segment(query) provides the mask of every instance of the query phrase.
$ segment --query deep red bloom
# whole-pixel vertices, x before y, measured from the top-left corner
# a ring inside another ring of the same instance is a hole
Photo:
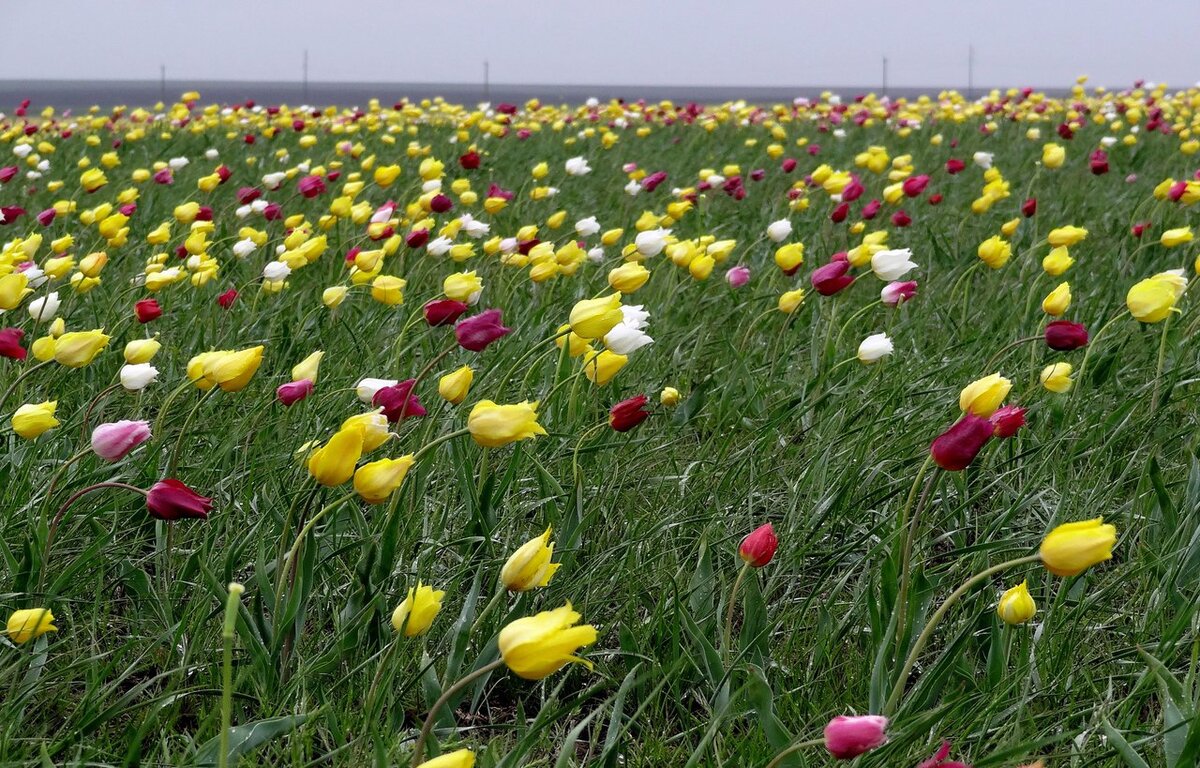
[[[26,210],[18,206],[8,206],[6,207],[0,207],[0,225],[6,225],[12,223],[18,218],[26,214]]]
[[[797,165],[797,161],[793,158],[785,158],[781,164],[781,170],[785,173],[790,173],[794,171]]]
[[[1060,137],[1065,140],[1071,140],[1074,135],[1073,129],[1066,123],[1062,123],[1057,126],[1057,132]]]
[[[172,185],[174,182],[173,173],[170,168],[163,168],[156,172],[152,177],[154,182],[161,185]]]
[[[939,205],[943,200],[942,194],[938,193],[934,193],[927,200],[928,204],[933,205]]]
[[[1045,341],[1050,348],[1059,351],[1068,351],[1078,349],[1087,345],[1090,336],[1084,325],[1065,320],[1056,320],[1047,324],[1045,328]]]
[[[54,208],[48,208],[37,214],[36,218],[40,225],[44,227],[50,225],[55,220],[57,213]]]
[[[273,221],[281,219],[283,217],[282,208],[278,203],[270,203],[264,208],[263,213],[264,219],[268,221]]]
[[[196,221],[213,221],[213,209],[209,206],[200,206],[196,215]]]
[[[140,300],[135,303],[134,309],[138,322],[144,324],[148,323],[162,316],[163,312],[158,303],[154,298]]]
[[[871,220],[878,214],[881,208],[881,202],[877,199],[871,199],[863,208],[861,213],[863,220]]]
[[[231,288],[217,297],[217,302],[222,308],[227,310],[230,309],[237,299],[239,294],[235,289]]]
[[[948,174],[954,175],[964,170],[966,166],[964,162],[957,158],[951,158],[946,161],[945,168]]]
[[[742,560],[756,568],[760,568],[766,565],[773,559],[779,544],[771,523],[766,523],[753,531],[744,538],[739,546],[738,553]]]
[[[18,360],[24,360],[27,356],[27,351],[22,347],[21,343],[25,334],[24,330],[16,328],[5,328],[0,330],[0,357],[8,358]]]
[[[456,325],[454,331],[459,345],[468,350],[478,352],[483,350],[493,342],[510,333],[512,329],[501,325],[502,313],[500,309],[489,309],[478,315],[461,320]]]
[[[240,204],[247,205],[262,196],[262,191],[254,187],[244,187],[237,190],[236,196]]]
[[[276,391],[277,399],[285,406],[289,406],[304,399],[310,395],[314,389],[314,385],[312,381],[308,379],[302,379],[302,380],[286,383],[279,386]]]
[[[751,180],[756,182],[761,181],[765,178],[765,170],[761,169],[755,169],[750,172],[749,176]]]
[[[664,171],[658,171],[649,175],[642,179],[641,185],[644,190],[650,192],[654,191],[658,186],[667,180],[667,173]]]
[[[989,419],[994,429],[993,433],[995,438],[1012,438],[1026,422],[1026,409],[1015,405],[1005,405],[994,412]]]
[[[467,170],[479,169],[481,162],[481,156],[474,150],[470,150],[459,157],[459,163],[461,167]]]
[[[912,222],[911,217],[902,209],[897,211],[892,215],[891,220],[892,224],[898,227],[908,227]]]
[[[372,405],[381,408],[388,421],[394,423],[410,417],[424,417],[427,412],[412,391],[415,384],[415,379],[408,379],[391,386],[379,388],[372,399]]]
[[[857,177],[852,176],[850,181],[843,190],[841,194],[841,199],[845,202],[853,202],[862,196],[865,192],[865,188]]]
[[[845,221],[848,216],[850,208],[849,203],[843,202],[834,208],[830,215],[830,219],[835,223],[841,223]]]
[[[427,302],[423,308],[424,317],[428,325],[435,327],[452,324],[469,309],[468,304],[450,299],[438,299]]]
[[[318,196],[326,191],[326,186],[323,179],[319,176],[313,175],[309,175],[300,179],[297,185],[298,190],[306,199],[311,199]]]
[[[1147,221],[1143,221],[1134,224],[1131,228],[1131,234],[1136,238],[1140,239],[1146,230],[1151,226],[1151,222]]]
[[[405,240],[406,245],[411,248],[418,248],[425,244],[429,238],[429,230],[425,229],[413,229],[406,235]]]
[[[212,508],[212,499],[200,495],[178,480],[171,478],[167,478],[155,483],[149,491],[146,498],[146,504],[150,515],[157,519],[169,521],[185,518],[205,519]]]
[[[1037,208],[1037,199],[1032,197],[1026,199],[1021,206],[1021,213],[1027,218],[1034,216]]]
[[[1101,175],[1106,174],[1109,170],[1108,157],[1106,152],[1101,149],[1097,149],[1090,155],[1089,162],[1090,170],[1095,175]]]
[[[994,428],[991,422],[986,418],[967,413],[962,418],[934,440],[931,445],[930,452],[936,464],[943,469],[949,471],[959,471],[970,465],[988,441],[993,436]]]
[[[835,294],[852,284],[855,278],[847,274],[851,266],[848,260],[835,259],[829,263],[815,270],[810,277],[810,282],[818,293],[825,296],[830,296]]]
[[[447,212],[453,208],[453,201],[449,197],[441,193],[437,193],[430,201],[430,209],[436,213],[443,213]]]
[[[215,170],[216,175],[220,178],[222,184],[228,181],[232,175],[232,171],[225,165],[223,164],[218,166]]]
[[[644,393],[615,404],[610,410],[609,423],[612,429],[618,432],[628,432],[645,420],[651,414],[645,409],[649,398]]]
[[[930,177],[923,174],[906,178],[902,184],[902,190],[905,196],[912,198],[918,196],[924,192],[930,181]]]

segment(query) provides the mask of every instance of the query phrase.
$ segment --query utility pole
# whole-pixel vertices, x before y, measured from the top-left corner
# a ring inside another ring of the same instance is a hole
[[[309,63],[308,50],[306,47],[303,52],[302,73],[302,78],[303,100],[307,103],[309,99],[309,82],[308,75]]]
[[[886,97],[888,90],[888,58],[885,54],[882,58],[882,96]]]
[[[484,95],[483,99],[485,102],[490,101],[490,68],[489,61],[485,59],[483,63],[483,72],[484,76],[483,81],[483,91]]]
[[[969,44],[968,53],[967,72],[968,76],[967,93],[967,99],[972,101],[973,97],[974,86],[974,49],[973,44]]]
[[[165,104],[167,99],[166,92],[166,69],[165,64],[160,64],[160,101]]]

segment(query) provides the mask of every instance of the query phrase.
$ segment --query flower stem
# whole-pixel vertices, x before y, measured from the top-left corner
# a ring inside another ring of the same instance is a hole
[[[444,692],[430,709],[415,746],[411,763],[412,768],[416,768],[422,762],[425,744],[432,729],[438,713],[441,709],[454,695],[479,678],[496,670],[504,664],[503,659],[497,659],[491,663],[469,674],[461,679]]]
[[[463,428],[438,437],[425,445],[417,451],[413,458],[414,464],[418,462],[423,456],[427,452],[433,448],[456,437],[469,434],[469,429]]]
[[[1157,411],[1159,403],[1160,387],[1165,359],[1169,327],[1169,325],[1173,314],[1169,314],[1162,324],[1162,330],[1157,359],[1156,374],[1155,374],[1151,406],[1151,412],[1153,413]]]
[[[293,544],[286,554],[277,578],[277,595],[282,593],[284,579],[290,565],[294,562],[299,549],[307,535],[320,519],[334,509],[355,496],[357,492],[350,492],[327,505],[311,518],[307,522],[298,534]]]
[[[775,756],[766,768],[777,768],[786,757],[807,748],[822,745],[825,739],[821,738],[819,739],[812,739],[796,743],[790,746]]]
[[[929,453],[921,466],[911,487],[898,521],[897,532],[902,542],[901,548],[900,579],[897,596],[896,646],[899,653],[905,629],[910,575],[911,550],[913,537],[909,535],[908,526],[909,516],[916,498],[917,491],[932,461],[932,453]]]
[[[725,664],[727,665],[731,651],[733,615],[737,597],[740,587],[751,567],[750,562],[745,562],[739,571],[731,590],[726,614],[726,618],[723,632],[722,649]]]
[[[218,768],[227,768],[231,725],[232,703],[232,649],[241,595],[244,589],[240,583],[230,583],[222,631],[223,649],[221,715],[221,726],[218,759]]]
[[[46,543],[42,555],[41,573],[39,582],[44,583],[50,552],[56,536],[57,531],[67,511],[77,500],[94,491],[106,488],[119,488],[133,491],[146,496],[148,492],[135,486],[119,482],[101,482],[84,488],[78,491],[70,497],[61,505],[51,522],[48,530]]]
[[[929,620],[914,644],[903,666],[890,696],[883,708],[882,715],[890,717],[895,710],[905,689],[908,678],[919,656],[938,625],[952,606],[975,585],[996,573],[1017,566],[1040,561],[1040,555],[1034,554],[1006,561],[977,573],[965,582],[947,598]]]

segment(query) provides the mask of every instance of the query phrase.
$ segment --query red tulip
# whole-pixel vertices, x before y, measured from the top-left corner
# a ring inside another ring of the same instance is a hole
[[[1065,140],[1071,140],[1074,135],[1073,129],[1067,123],[1062,123],[1057,126],[1057,132],[1060,137]]]
[[[376,391],[372,399],[373,406],[382,408],[383,413],[389,422],[399,422],[406,418],[425,416],[427,412],[412,391],[415,384],[415,379],[408,379],[391,386],[383,387]]]
[[[25,331],[18,328],[5,328],[0,330],[0,357],[3,357],[16,360],[25,360],[27,356],[27,352],[21,344]]]
[[[645,408],[648,401],[647,395],[641,394],[616,404],[610,409],[609,424],[617,432],[628,432],[641,423],[651,414]]]
[[[163,312],[158,303],[154,298],[140,300],[135,303],[134,311],[139,323],[146,324],[162,316]]]
[[[905,179],[902,185],[902,190],[905,196],[912,198],[917,197],[924,192],[930,181],[929,175],[918,175]]]
[[[159,481],[147,492],[146,503],[150,515],[154,518],[169,521],[185,518],[205,519],[212,508],[212,499],[198,494],[181,482],[171,477]]]
[[[0,225],[6,225],[12,223],[20,217],[26,214],[26,210],[18,206],[7,206],[5,207],[0,207]]]
[[[264,219],[268,221],[275,221],[283,218],[282,207],[277,203],[270,203],[264,208],[263,213]]]
[[[663,171],[659,171],[648,175],[641,180],[641,185],[644,190],[650,192],[654,191],[658,186],[667,180],[667,173]]]
[[[1087,345],[1089,339],[1089,335],[1084,325],[1064,320],[1056,320],[1047,324],[1044,333],[1045,341],[1050,348],[1059,351],[1069,351],[1081,348]]]
[[[461,320],[455,325],[455,336],[460,346],[470,351],[478,352],[483,350],[493,342],[510,333],[512,329],[501,325],[502,313],[500,309],[489,309],[478,315]]]
[[[424,317],[428,325],[434,327],[452,324],[469,309],[468,304],[450,299],[438,299],[427,302],[423,308]]]
[[[8,182],[18,174],[19,168],[15,166],[9,166],[5,167],[0,167],[0,184],[4,184]]]
[[[835,223],[841,223],[845,221],[848,216],[850,208],[849,203],[843,202],[834,208],[830,215],[830,219]]]
[[[453,208],[453,201],[449,197],[441,193],[437,193],[430,201],[430,209],[436,213],[443,213],[447,212]]]
[[[936,464],[943,469],[949,471],[960,471],[970,465],[988,441],[993,436],[994,428],[991,422],[986,418],[967,413],[962,418],[934,440],[931,445],[930,452]]]
[[[244,187],[237,190],[236,197],[241,205],[247,205],[262,196],[262,191],[254,187]]]
[[[785,158],[781,164],[781,170],[785,173],[790,173],[794,171],[797,165],[797,161],[793,158]]]
[[[161,185],[172,185],[174,182],[173,173],[170,168],[163,168],[156,172],[152,177],[154,182]]]
[[[1037,208],[1037,199],[1032,197],[1026,199],[1023,203],[1021,207],[1022,214],[1027,218],[1034,216]]]
[[[215,174],[219,177],[222,184],[228,181],[232,177],[232,172],[226,165],[222,164],[215,169]],[[331,173],[329,178],[333,179],[333,174]]]
[[[1140,239],[1147,229],[1151,226],[1151,222],[1147,221],[1144,221],[1133,224],[1131,228],[1131,234],[1136,238]]]
[[[460,156],[459,161],[461,167],[467,170],[473,170],[479,168],[481,163],[481,156],[475,150],[471,150]]]
[[[1101,175],[1106,174],[1109,170],[1108,157],[1106,152],[1101,149],[1097,149],[1090,155],[1089,162],[1090,170],[1095,175]]]
[[[826,748],[834,758],[844,760],[854,758],[887,743],[886,729],[889,721],[886,717],[873,715],[864,716],[838,716],[832,719],[824,730],[824,743]]]
[[[37,214],[36,219],[41,226],[48,226],[55,220],[57,213],[54,208],[47,208]]]
[[[850,181],[841,193],[841,199],[845,202],[853,202],[862,196],[865,192],[865,188],[857,177],[852,176]]]
[[[239,295],[236,289],[231,288],[217,297],[217,302],[222,308],[227,310],[231,308],[236,301]]]
[[[966,166],[962,160],[955,158],[951,158],[946,161],[945,168],[948,174],[954,175],[964,170]]]
[[[877,199],[872,199],[862,209],[861,215],[864,220],[871,220],[878,214],[881,208],[881,202]]]
[[[825,296],[830,296],[839,292],[853,283],[855,278],[847,274],[851,266],[848,260],[835,259],[829,263],[815,270],[810,277],[810,282],[818,293]]]
[[[758,568],[765,567],[773,558],[779,544],[771,523],[766,523],[753,531],[744,538],[739,547],[738,553],[740,558],[753,567]]]
[[[934,193],[927,200],[928,204],[935,206],[940,204],[943,200],[943,197],[941,193]]]
[[[286,383],[279,386],[276,391],[277,399],[285,406],[289,406],[304,399],[310,395],[314,389],[314,385],[312,381],[308,379],[302,379],[302,380]]]
[[[319,176],[313,175],[303,177],[298,183],[297,186],[298,191],[307,199],[315,198],[326,191],[326,186],[323,179]]]
[[[903,210],[901,209],[892,214],[891,220],[893,225],[899,227],[906,227],[910,225],[912,221],[911,217]]]
[[[995,411],[989,419],[993,426],[993,435],[997,438],[1012,438],[1026,422],[1026,409],[1013,405],[1005,405]]]

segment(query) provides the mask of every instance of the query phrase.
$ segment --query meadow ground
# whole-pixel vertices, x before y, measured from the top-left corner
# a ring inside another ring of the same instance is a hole
[[[181,103],[65,117],[32,105],[1,118],[0,393],[0,619],[0,763],[52,765],[409,765],[426,714],[449,692],[422,749],[450,766],[760,766],[810,766],[865,751],[857,765],[917,767],[951,741],[946,766],[1191,766],[1199,753],[1196,605],[1200,534],[1194,245],[1197,91],[1090,91],[1057,100],[1018,91],[885,102],[873,97],[771,106],[639,104],[465,108],[438,102],[317,110]],[[887,715],[886,745],[874,720],[839,721],[825,745],[822,732],[836,715]],[[588,629],[561,630],[562,612],[511,625],[570,603]],[[1108,528],[1054,528],[1103,516]]]

